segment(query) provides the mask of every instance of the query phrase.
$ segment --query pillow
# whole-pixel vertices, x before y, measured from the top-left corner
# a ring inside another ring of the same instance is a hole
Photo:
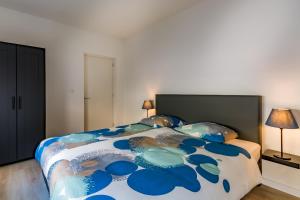
[[[222,143],[236,138],[238,137],[238,134],[233,130],[229,128],[215,123],[207,122],[201,122],[203,123],[199,123],[191,124],[175,128],[175,130],[176,130],[182,133],[190,135],[195,137],[199,137],[203,139],[205,139],[212,142],[218,142]]]
[[[150,126],[155,127],[165,127],[174,128],[179,127],[185,124],[185,122],[179,118],[174,116],[160,115],[155,115],[148,118],[145,118],[140,121],[140,123]]]

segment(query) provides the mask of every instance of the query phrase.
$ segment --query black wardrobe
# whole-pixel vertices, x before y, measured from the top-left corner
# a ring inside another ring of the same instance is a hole
[[[45,49],[38,48],[14,44],[0,42],[0,165],[6,164],[25,159],[32,158],[34,155],[35,150],[38,145],[45,137]]]

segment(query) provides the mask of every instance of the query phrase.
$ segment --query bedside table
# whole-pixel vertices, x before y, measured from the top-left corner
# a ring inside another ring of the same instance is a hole
[[[273,155],[280,155],[280,152],[272,150],[266,150],[262,156],[262,170],[263,184],[290,194],[295,196],[300,197],[300,156],[293,155],[289,154],[285,154],[286,157],[291,157],[291,160],[283,160],[273,157]]]
[[[290,160],[285,160],[274,157],[274,155],[280,155],[280,152],[273,150],[267,150],[263,153],[262,158],[262,159],[266,160],[280,164],[295,168],[300,169],[300,156],[298,156],[290,154],[284,153],[284,157],[287,157],[292,159]]]

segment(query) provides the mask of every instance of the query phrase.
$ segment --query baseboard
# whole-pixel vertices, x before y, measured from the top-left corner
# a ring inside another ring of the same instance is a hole
[[[265,178],[263,178],[262,183],[265,185],[281,191],[297,197],[300,197],[300,190],[296,189],[286,185],[276,182],[269,180]]]
[[[4,167],[5,166],[14,164],[25,161],[30,160],[35,158],[33,157],[28,157],[30,158],[20,159],[15,161],[2,164],[0,164],[0,167]]]

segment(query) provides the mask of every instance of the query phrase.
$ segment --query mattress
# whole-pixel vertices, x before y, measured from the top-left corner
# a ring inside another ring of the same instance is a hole
[[[250,153],[251,157],[252,157],[258,162],[260,160],[261,154],[261,145],[256,143],[244,140],[238,139],[229,140],[229,141],[225,143],[230,144],[231,144],[242,148],[246,150]]]

